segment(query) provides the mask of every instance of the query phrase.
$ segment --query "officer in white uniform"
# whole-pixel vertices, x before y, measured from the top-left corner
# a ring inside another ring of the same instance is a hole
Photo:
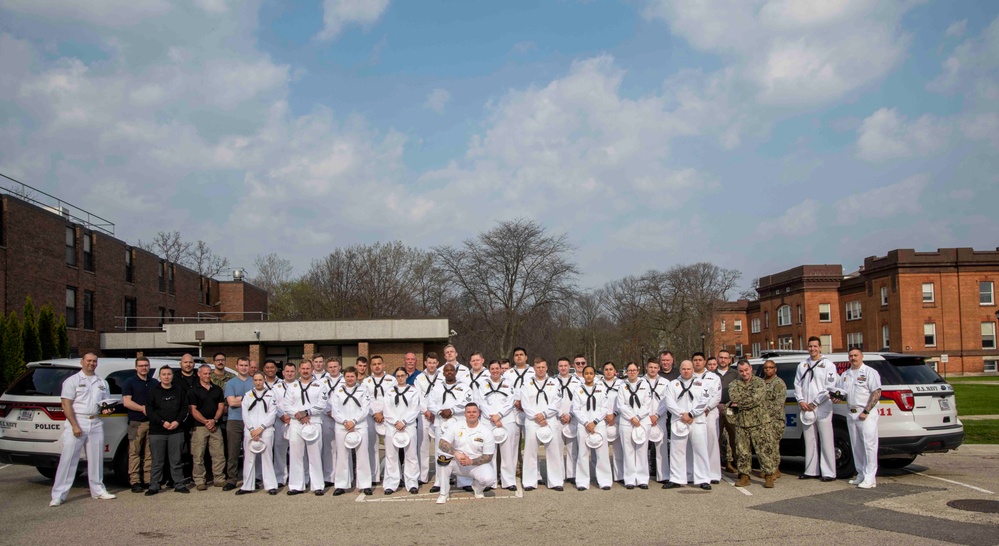
[[[283,378],[277,381],[272,388],[278,410],[274,431],[274,459],[275,477],[279,487],[284,486],[288,479],[289,453],[289,430],[291,417],[286,411],[287,400],[290,385],[294,383],[297,371],[293,363],[285,363],[282,372]]]
[[[516,491],[516,470],[519,447],[519,442],[513,440],[518,429],[516,422],[516,411],[514,407],[515,395],[511,384],[504,378],[501,364],[497,361],[490,362],[488,379],[482,380],[480,388],[473,388],[475,400],[479,407],[483,422],[487,421],[493,428],[500,427],[506,429],[508,438],[496,447],[499,458],[494,458],[494,466],[496,466],[500,486],[511,491]]]
[[[558,376],[555,377],[559,387],[559,392],[562,402],[556,422],[556,440],[562,443],[565,456],[564,476],[566,481],[575,481],[575,470],[578,451],[578,434],[573,438],[566,438],[563,433],[564,428],[571,427],[575,430],[578,426],[572,415],[572,402],[581,384],[580,378],[570,373],[571,364],[568,358],[562,357],[557,361]]]
[[[720,412],[718,406],[721,401],[723,385],[719,375],[706,369],[706,361],[703,355],[699,353],[695,353],[691,360],[693,365],[694,373],[694,389],[707,389],[712,393],[708,405],[705,409],[705,421],[707,429],[708,445],[708,456],[710,483],[715,484],[721,483],[721,457],[719,437]],[[688,480],[693,480],[692,452],[688,451]]]
[[[417,459],[416,423],[420,412],[420,402],[418,392],[415,386],[406,384],[408,375],[404,367],[398,367],[394,373],[397,383],[389,392],[384,402],[383,411],[386,426],[385,443],[385,476],[383,482],[384,494],[389,495],[399,488],[400,480],[398,449],[394,447],[394,438],[396,434],[408,434],[411,442],[403,449],[405,486],[412,495],[418,493],[419,463]]]
[[[673,420],[678,420],[689,426],[689,433],[684,437],[673,435],[670,448],[670,481],[662,487],[668,489],[680,487],[687,482],[688,449],[693,451],[693,481],[706,491],[711,489],[709,470],[708,443],[715,440],[708,438],[704,413],[713,395],[709,388],[704,386],[696,387],[692,361],[684,360],[680,366],[680,378],[669,383],[664,401]]]
[[[542,427],[550,427],[554,433],[558,434],[558,428],[555,422],[562,405],[557,382],[547,375],[547,362],[537,357],[534,367],[535,374],[520,391],[520,402],[525,414],[524,449],[522,471],[522,483],[525,492],[536,489],[540,476],[538,454],[540,441],[537,436],[537,430]],[[545,447],[547,479],[547,488],[562,492],[564,482],[562,448],[562,443],[554,437]]]
[[[435,456],[434,440],[431,435],[434,425],[435,417],[429,409],[428,402],[430,393],[438,382],[442,380],[438,367],[437,353],[429,352],[425,355],[424,370],[414,381],[420,401],[420,416],[418,420],[418,456],[420,467],[420,484],[428,483],[430,470],[435,464],[431,465],[431,455]]]
[[[378,435],[375,424],[384,421],[383,407],[388,393],[396,383],[395,378],[384,371],[384,359],[378,355],[374,355],[370,358],[369,365],[372,374],[363,379],[362,383],[368,394],[371,404],[372,414],[368,419],[367,429],[368,437],[368,458],[370,463],[372,479],[375,484],[382,482],[380,450],[379,446],[380,442],[385,440],[385,434]],[[390,444],[385,441],[386,452],[390,449]]]
[[[597,380],[603,387],[607,393],[608,401],[608,411],[611,416],[607,424],[618,426],[617,419],[618,416],[617,399],[621,385],[621,381],[617,377],[617,371],[615,365],[611,362],[607,362],[603,367],[603,377]],[[623,482],[624,478],[623,460],[624,458],[620,431],[619,430],[618,439],[614,441],[610,448],[613,455],[612,466],[613,475],[616,481]]]
[[[304,466],[306,453],[308,454],[308,470],[310,486],[315,494],[322,495],[323,489],[321,454],[321,416],[328,404],[322,385],[315,380],[312,374],[312,362],[304,359],[299,366],[300,378],[289,386],[284,403],[284,413],[290,417],[289,428],[290,460],[289,467],[288,495],[296,495],[304,492],[306,475]],[[320,430],[320,438],[310,444],[302,436],[302,427],[307,424],[315,424]]]
[[[668,380],[658,375],[660,364],[656,359],[649,359],[646,365],[647,373],[644,377],[651,389],[652,405],[652,410],[650,414],[650,423],[652,414],[656,416],[656,423],[654,427],[661,429],[663,440],[658,444],[650,443],[650,449],[654,452],[656,480],[661,484],[669,480],[669,454],[667,437],[669,437],[667,412],[665,406],[662,402],[667,388]]]
[[[337,458],[336,443],[336,431],[335,422],[329,412],[324,411],[321,419],[323,435],[322,439],[321,454],[324,484],[327,487],[333,484]],[[340,368],[340,362],[335,356],[325,362],[326,370],[320,381],[324,394],[328,398],[331,392],[343,384],[343,378]]]
[[[577,437],[579,449],[576,465],[575,482],[578,490],[586,490],[590,484],[590,468],[591,450],[595,455],[595,471],[598,486],[604,490],[609,490],[613,481],[612,477],[606,433],[607,419],[610,413],[607,408],[609,404],[606,388],[601,385],[599,381],[595,381],[596,373],[592,366],[585,365],[582,372],[584,383],[580,385],[573,398],[572,409],[577,428]],[[600,434],[603,438],[601,446],[594,449],[589,448],[586,442],[587,435],[594,432]]]
[[[261,475],[264,487],[272,495],[277,494],[277,483],[274,470],[272,448],[274,440],[274,429],[278,408],[274,392],[266,389],[263,373],[258,372],[253,375],[254,388],[242,396],[241,409],[244,427],[243,444],[244,461],[243,472],[243,485],[235,494],[240,495],[254,492],[258,455],[250,451],[250,442],[258,439],[266,444],[266,449],[259,454]]]
[[[470,368],[463,378],[459,374],[459,380],[464,381],[471,388],[474,398],[490,376],[489,370],[485,366],[485,359],[481,353],[477,352],[471,355],[469,359]]]
[[[457,370],[453,364],[448,363],[443,366],[441,372],[444,379],[436,384],[431,391],[427,401],[428,409],[434,417],[434,424],[435,438],[440,438],[444,428],[457,424],[463,417],[465,405],[472,401],[470,388],[463,382],[457,380]],[[435,480],[430,492],[437,492],[441,486],[439,474]],[[441,456],[439,450],[435,450],[435,456]]]
[[[877,409],[881,394],[882,385],[880,375],[876,370],[864,364],[862,350],[854,348],[850,350],[848,355],[850,366],[838,379],[837,387],[844,391],[848,409],[847,422],[857,476],[848,483],[864,489],[876,488],[876,477],[878,465],[877,457],[879,445],[878,434],[878,423],[879,415]]]
[[[357,381],[357,368],[349,367],[343,371],[344,383],[331,393],[329,401],[329,410],[336,423],[336,433],[337,465],[334,478],[334,496],[342,495],[350,486],[350,449],[346,446],[345,437],[348,433],[356,431],[360,434],[360,443],[354,450],[356,466],[356,486],[366,495],[372,495],[372,478],[367,445],[369,436],[366,429],[371,412],[370,400],[366,390]]]
[[[95,353],[87,353],[81,359],[81,371],[67,378],[62,384],[61,404],[68,426],[64,428],[61,436],[62,448],[52,491],[50,506],[55,507],[63,504],[75,478],[81,451],[86,448],[88,465],[87,471],[91,496],[100,500],[115,499],[115,495],[108,493],[103,484],[103,469],[104,435],[101,414],[108,414],[111,410],[103,409],[101,405],[111,401],[108,383],[94,372],[99,361]]]
[[[639,376],[640,371],[637,363],[631,362],[626,367],[627,378],[618,390],[617,406],[619,410],[619,437],[621,441],[624,457],[624,481],[626,489],[633,489],[636,485],[642,489],[648,489],[649,474],[648,439],[653,407],[651,389],[648,382]],[[645,440],[639,444],[633,440],[633,431],[636,427],[644,430]]]
[[[805,446],[805,470],[798,479],[817,478],[820,471],[822,481],[835,481],[836,471],[833,430],[833,405],[828,389],[836,387],[838,376],[835,364],[829,360],[822,357],[820,338],[813,336],[808,341],[809,358],[798,365],[794,382],[794,392],[801,411],[813,411],[816,419],[810,426],[802,423]]]
[[[526,441],[525,426],[526,418],[520,400],[521,391],[526,383],[534,377],[534,368],[528,365],[528,359],[526,351],[523,347],[515,347],[513,353],[513,366],[504,371],[504,380],[511,385],[515,398],[514,409],[516,428],[509,431],[508,442],[512,439],[513,443],[518,446],[519,455],[522,436]]]
[[[456,425],[449,428],[442,436],[438,443],[438,449],[442,454],[438,462],[441,490],[437,503],[442,504],[447,502],[449,495],[451,473],[470,478],[475,498],[484,498],[484,489],[494,483],[496,479],[495,469],[492,462],[495,452],[495,444],[491,428],[479,422],[479,410],[475,402],[468,402],[462,411],[463,416]]]

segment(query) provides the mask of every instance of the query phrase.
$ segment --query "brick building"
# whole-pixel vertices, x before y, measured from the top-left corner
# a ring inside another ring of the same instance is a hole
[[[977,251],[967,248],[950,248],[926,253],[908,249],[892,250],[882,257],[868,257],[859,271],[843,276],[841,265],[805,265],[760,278],[757,289],[758,299],[719,303],[716,307],[713,319],[712,348],[757,355],[766,349],[804,350],[808,336],[821,337],[824,352],[844,351],[855,346],[867,351],[887,350],[926,356],[944,373],[995,373],[999,353],[996,342],[997,308],[995,288],[999,278],[999,251]],[[736,336],[729,325],[739,320],[749,324],[749,335]]]
[[[0,308],[5,315],[15,310],[20,316],[26,297],[30,295],[36,307],[51,305],[57,315],[66,315],[71,351],[75,354],[83,350],[100,350],[100,334],[107,332],[160,330],[164,324],[177,321],[261,318],[266,316],[267,296],[263,290],[241,281],[217,281],[180,265],[167,262],[154,254],[115,238],[113,223],[52,198],[53,206],[45,206],[47,194],[29,188],[28,193],[35,196],[24,199],[6,194],[0,195]]]

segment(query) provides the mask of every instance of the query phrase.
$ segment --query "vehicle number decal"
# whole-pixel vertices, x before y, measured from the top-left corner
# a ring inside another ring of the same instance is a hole
[[[879,416],[891,416],[892,414],[892,408],[885,408],[883,407],[878,409],[878,412]]]

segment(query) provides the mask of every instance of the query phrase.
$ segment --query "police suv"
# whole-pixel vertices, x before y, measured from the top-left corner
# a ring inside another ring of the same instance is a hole
[[[54,478],[62,447],[61,438],[63,427],[68,425],[61,404],[61,391],[64,380],[81,370],[80,359],[68,358],[29,363],[26,372],[14,382],[0,398],[0,464],[21,464],[35,466],[42,475],[50,479]],[[119,481],[128,482],[128,465],[127,410],[120,404],[116,404],[114,413],[102,416],[105,444],[103,449],[106,469],[112,469]],[[111,398],[117,402],[121,401],[122,388],[126,380],[135,376],[135,360],[131,358],[100,358],[95,372],[109,383]],[[161,358],[150,358],[150,376],[156,378],[160,367],[165,366],[179,370],[179,359]],[[86,468],[86,450],[81,452],[80,472]],[[196,366],[203,364],[205,360],[196,357]]]
[[[882,395],[877,407],[879,439],[879,465],[888,468],[902,468],[912,463],[919,454],[954,450],[962,444],[965,436],[962,424],[958,418],[953,387],[937,374],[921,357],[907,354],[874,352],[864,354],[864,363],[879,372],[882,382]],[[797,366],[809,356],[807,352],[794,353],[782,352],[751,360],[757,375],[763,376],[762,364],[767,358],[777,363],[777,374],[787,386],[785,409],[786,426],[780,449],[784,456],[804,456],[803,428],[798,419],[800,408],[794,396],[794,382]],[[849,478],[855,474],[849,435],[846,424],[847,410],[846,403],[837,401],[834,406],[834,442],[838,478]],[[842,374],[849,366],[848,353],[835,353],[822,356],[836,364],[838,373]]]

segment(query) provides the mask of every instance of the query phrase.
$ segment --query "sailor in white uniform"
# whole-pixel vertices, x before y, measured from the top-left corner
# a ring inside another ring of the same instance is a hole
[[[449,483],[451,474],[468,477],[472,480],[472,488],[475,498],[484,498],[484,489],[497,480],[492,462],[495,452],[495,443],[490,427],[479,422],[479,410],[475,402],[469,402],[463,409],[463,415],[458,424],[449,428],[439,440],[438,450],[441,454],[438,462],[439,466],[441,489],[437,504],[444,504],[448,500],[450,487]]]
[[[507,440],[496,446],[499,457],[494,459],[500,486],[511,491],[516,491],[516,470],[519,447],[519,443],[513,440],[518,429],[516,422],[516,411],[514,407],[515,394],[511,384],[504,378],[502,367],[499,361],[490,362],[488,379],[483,380],[479,389],[473,389],[475,399],[480,409],[482,422],[487,422],[494,428],[499,427],[507,430]]]
[[[575,395],[581,383],[581,378],[570,373],[571,365],[568,358],[562,357],[557,362],[558,374],[555,378],[558,383],[560,395],[562,402],[556,422],[556,440],[562,443],[565,456],[564,475],[566,481],[574,481],[579,438],[577,433],[574,438],[567,438],[563,433],[563,428],[572,427],[574,431],[578,426],[572,416],[572,403]]]
[[[722,398],[723,383],[720,377],[717,373],[707,370],[705,357],[699,353],[695,353],[691,360],[693,365],[694,373],[695,390],[699,388],[709,389],[712,394],[708,405],[705,409],[705,419],[708,441],[708,456],[710,483],[715,484],[721,483],[721,457],[719,435],[720,412],[718,408]],[[692,452],[688,450],[688,480],[693,480]]]
[[[444,430],[460,422],[466,404],[472,401],[469,387],[463,382],[457,380],[457,370],[453,364],[445,364],[442,368],[443,381],[438,382],[431,391],[427,401],[428,408],[434,417],[434,424],[435,438],[440,438]],[[434,486],[431,487],[430,492],[437,492],[441,486],[439,474],[435,479]],[[436,450],[435,456],[440,456],[440,451]]]
[[[294,364],[289,362],[284,365],[282,372],[283,377],[274,384],[271,389],[274,394],[277,407],[277,417],[274,430],[274,459],[275,477],[280,488],[288,482],[289,455],[289,428],[292,417],[286,413],[287,398],[290,386],[294,383],[297,373],[297,369]]]
[[[618,416],[617,399],[621,385],[621,381],[617,377],[617,371],[615,365],[611,362],[606,362],[603,367],[603,377],[596,380],[604,387],[607,394],[608,400],[608,411],[611,416],[608,422],[608,426],[619,426],[618,421]],[[615,480],[623,483],[624,477],[623,461],[624,457],[623,453],[621,435],[619,431],[618,439],[613,441],[610,449],[613,456],[612,463],[612,469]]]
[[[515,398],[514,409],[516,427],[510,430],[508,441],[512,440],[514,444],[518,446],[519,455],[522,438],[526,440],[525,431],[525,414],[521,406],[520,397],[521,390],[527,382],[534,377],[534,368],[528,365],[528,359],[526,351],[523,347],[515,347],[513,353],[513,366],[504,371],[504,380],[511,385]]]
[[[794,393],[801,411],[814,411],[815,421],[809,425],[802,424],[805,447],[805,468],[799,479],[818,478],[820,473],[822,481],[834,481],[836,476],[836,469],[833,430],[833,405],[828,389],[836,387],[838,376],[836,365],[821,355],[821,340],[813,335],[808,341],[807,345],[810,356],[798,365],[794,382]]]
[[[595,379],[596,373],[592,366],[585,365],[582,374],[584,380],[573,397],[572,410],[577,425],[577,437],[579,449],[576,467],[575,482],[578,490],[586,490],[590,484],[590,469],[591,451],[595,454],[595,466],[597,485],[604,490],[609,490],[613,480],[610,463],[608,445],[606,438],[606,427],[609,414],[608,408],[609,402],[606,389]],[[599,447],[592,449],[586,444],[586,438],[591,432],[602,435],[602,441]]]
[[[324,485],[328,487],[333,485],[336,462],[336,431],[335,422],[329,412],[323,412],[321,421],[322,427],[322,462]],[[325,364],[325,374],[318,380],[327,398],[332,391],[342,385],[343,380],[339,358],[331,357]]]
[[[686,436],[673,435],[670,448],[670,481],[662,487],[668,489],[681,487],[687,480],[688,450],[692,450],[693,482],[706,491],[711,489],[709,470],[708,443],[715,440],[707,438],[706,420],[704,413],[713,395],[709,387],[695,385],[696,380],[693,373],[693,363],[685,359],[680,366],[680,377],[669,383],[664,401],[673,419],[681,422],[690,428]]]
[[[372,374],[362,380],[362,384],[367,391],[371,403],[372,415],[368,420],[368,454],[373,482],[378,483],[382,482],[381,471],[381,462],[379,445],[385,438],[385,433],[378,434],[376,424],[384,424],[383,407],[388,392],[396,383],[394,377],[384,371],[384,359],[380,355],[375,355],[370,358],[369,366]],[[390,449],[389,444],[385,442],[386,450]]]
[[[329,410],[336,424],[336,433],[338,440],[336,444],[337,454],[337,465],[334,477],[334,496],[342,495],[350,486],[350,450],[346,444],[347,433],[356,432],[360,434],[360,443],[354,450],[356,465],[356,486],[366,495],[372,495],[372,479],[367,446],[368,437],[366,428],[371,411],[370,401],[366,390],[357,381],[357,369],[349,366],[343,371],[344,383],[332,392],[329,399]]]
[[[243,485],[235,494],[240,495],[254,492],[258,456],[260,460],[261,477],[265,488],[272,495],[277,494],[277,483],[274,471],[272,447],[274,439],[274,424],[276,420],[278,406],[274,391],[266,389],[264,375],[258,372],[253,375],[254,388],[242,396],[241,405],[242,419],[244,424],[243,449],[244,456],[243,477]],[[251,451],[250,445],[253,440],[262,441],[267,447],[258,455]]]
[[[321,495],[323,491],[321,456],[321,415],[325,410],[327,403],[322,386],[312,376],[312,362],[304,359],[299,366],[299,379],[289,386],[284,403],[284,413],[290,417],[289,428],[290,453],[288,490],[286,494],[293,495],[304,493],[306,476],[304,465],[307,452],[309,483],[314,493]],[[311,423],[320,429],[320,439],[310,443],[302,437],[302,427]]]
[[[419,463],[417,459],[416,423],[420,412],[420,404],[418,392],[415,386],[406,384],[408,374],[404,367],[398,367],[394,374],[397,383],[388,393],[384,401],[383,411],[386,428],[385,441],[385,476],[383,482],[384,494],[389,495],[399,488],[401,479],[399,469],[399,450],[394,444],[395,434],[409,434],[410,441],[403,450],[404,454],[404,465],[403,472],[405,480],[405,486],[412,495],[418,493]]]
[[[413,382],[419,396],[421,413],[418,422],[418,456],[420,468],[420,484],[428,483],[430,470],[436,464],[431,464],[436,458],[435,454],[434,441],[432,434],[435,418],[428,406],[428,401],[430,393],[438,382],[443,380],[438,368],[438,360],[435,352],[429,352],[425,355],[424,370]]]
[[[878,434],[878,423],[879,415],[877,409],[881,394],[882,386],[880,375],[875,369],[864,364],[862,350],[854,348],[848,352],[850,367],[839,377],[837,385],[844,392],[848,408],[847,423],[852,446],[852,451],[857,475],[849,483],[864,489],[876,488],[876,477],[878,465],[877,457],[879,445]]]
[[[623,381],[618,392],[617,406],[619,411],[619,436],[624,456],[624,484],[627,489],[633,489],[636,485],[642,489],[648,489],[649,474],[648,433],[651,426],[652,402],[651,388],[646,380],[639,377],[640,371],[636,362],[629,362],[626,368],[627,379]],[[633,440],[633,430],[639,428],[644,431],[644,441],[637,443]]]
[[[520,391],[520,402],[525,414],[525,431],[522,473],[522,483],[525,492],[536,489],[540,476],[538,456],[540,441],[537,435],[538,428],[549,427],[553,434],[553,438],[545,446],[547,481],[547,488],[562,492],[564,479],[564,465],[562,455],[562,444],[554,436],[557,431],[556,419],[561,408],[561,399],[557,382],[552,378],[547,376],[547,362],[540,358],[535,358],[534,375]]]
[[[657,444],[650,442],[650,448],[654,453],[655,460],[654,469],[657,482],[663,483],[669,480],[669,455],[667,438],[669,437],[667,411],[662,401],[666,391],[668,380],[659,375],[660,363],[652,357],[646,364],[646,374],[643,378],[649,383],[652,397],[652,410],[650,414],[650,423],[655,416],[653,427],[658,427],[662,433],[663,441]],[[653,472],[650,468],[650,477]]]

